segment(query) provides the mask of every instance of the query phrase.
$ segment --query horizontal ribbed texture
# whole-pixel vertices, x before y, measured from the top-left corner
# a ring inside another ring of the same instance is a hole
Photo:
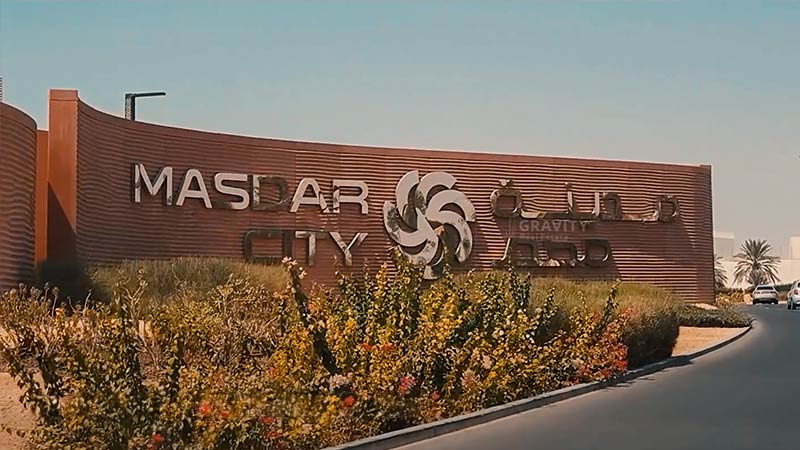
[[[186,255],[201,255],[243,258],[243,234],[250,229],[273,228],[339,231],[347,242],[359,231],[369,235],[353,255],[353,270],[360,270],[366,263],[373,269],[385,262],[392,244],[383,227],[382,206],[385,200],[393,201],[396,182],[409,170],[419,170],[421,176],[432,171],[446,171],[458,179],[455,188],[467,195],[476,208],[477,221],[471,225],[475,246],[466,264],[456,270],[487,270],[501,257],[514,223],[493,216],[489,197],[500,179],[510,178],[523,194],[526,209],[563,211],[566,207],[565,183],[572,183],[577,205],[583,210],[592,210],[594,191],[618,192],[626,214],[652,212],[657,195],[676,195],[680,202],[681,218],[671,223],[597,222],[583,233],[566,233],[567,241],[576,242],[581,252],[583,238],[608,238],[613,249],[614,265],[604,268],[536,268],[535,274],[587,278],[614,278],[651,283],[668,288],[688,301],[713,299],[711,176],[709,167],[458,152],[382,148],[287,141],[216,134],[129,121],[102,113],[81,103],[78,121],[78,204],[77,243],[78,255],[92,262],[109,263],[128,258],[162,258]],[[341,214],[320,214],[316,206],[301,206],[299,213],[205,209],[199,199],[188,199],[183,207],[163,206],[163,199],[144,195],[141,204],[132,204],[131,163],[144,163],[151,178],[164,165],[175,168],[173,186],[175,199],[186,168],[200,169],[213,199],[225,199],[213,190],[213,174],[220,171],[281,176],[287,180],[291,195],[302,177],[316,178],[330,206],[332,179],[351,179],[365,181],[369,188],[369,214],[361,215],[356,205],[344,203]],[[341,255],[331,238],[317,241],[316,265],[308,270],[312,279],[325,283],[333,281],[335,261],[341,264]],[[300,263],[305,261],[305,240],[295,240],[294,252]],[[558,238],[565,233],[550,232]]]
[[[34,212],[36,168],[35,164],[36,150],[36,125],[32,118],[20,111],[4,103],[0,103],[0,159],[4,173],[5,186],[0,193],[0,290],[4,291],[13,287],[19,283],[32,281],[34,268]]]

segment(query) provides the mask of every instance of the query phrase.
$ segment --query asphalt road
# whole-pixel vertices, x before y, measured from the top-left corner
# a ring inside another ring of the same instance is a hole
[[[488,423],[403,447],[404,450],[532,449],[562,450],[575,449],[643,450],[650,449],[678,450],[683,449],[714,450],[752,449],[757,450],[800,449],[800,310],[790,311],[783,305],[759,305],[746,308],[756,319],[754,329],[739,340],[721,349],[696,359],[687,365],[672,368],[626,383]]]

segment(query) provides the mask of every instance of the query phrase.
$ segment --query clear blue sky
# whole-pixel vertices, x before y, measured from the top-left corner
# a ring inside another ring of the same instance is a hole
[[[713,164],[715,229],[735,232],[739,241],[749,237],[768,238],[778,250],[787,247],[788,236],[800,234],[800,3],[682,2],[658,3],[384,2],[341,3],[215,2],[79,2],[43,3],[1,1],[0,6],[0,75],[4,76],[5,100],[25,110],[46,128],[46,91],[52,87],[77,88],[85,101],[103,110],[121,114],[124,91],[166,90],[169,97],[142,101],[137,112],[141,120],[194,128],[271,137],[366,144]]]

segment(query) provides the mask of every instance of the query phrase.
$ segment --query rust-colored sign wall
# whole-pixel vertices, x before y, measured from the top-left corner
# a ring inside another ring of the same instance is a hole
[[[389,250],[398,245],[412,259],[426,267],[426,274],[434,279],[447,261],[457,270],[488,270],[510,264],[536,274],[580,278],[614,278],[651,283],[669,288],[689,302],[713,299],[711,167],[458,152],[384,148],[298,142],[217,134],[128,121],[100,112],[79,101],[75,91],[51,91],[49,175],[59,217],[50,220],[50,257],[72,255],[94,263],[109,263],[131,258],[163,258],[190,255],[220,256],[270,262],[290,254],[306,265],[313,281],[332,282],[335,270],[361,270],[364,265],[374,268],[388,261]],[[53,138],[56,125],[62,138]]]
[[[36,123],[24,113],[4,103],[0,103],[0,159],[2,166],[4,183],[0,192],[0,291],[12,288],[20,282],[31,282],[34,274],[34,222],[37,137]]]

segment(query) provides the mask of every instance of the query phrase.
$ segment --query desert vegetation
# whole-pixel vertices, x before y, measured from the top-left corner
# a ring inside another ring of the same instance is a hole
[[[642,285],[599,281],[583,282],[533,278],[513,272],[472,273],[458,276],[449,273],[434,283],[423,282],[421,273],[397,256],[394,267],[341,278],[337,287],[328,289],[303,283],[304,272],[293,260],[281,267],[251,265],[211,259],[145,261],[72,272],[69,296],[54,286],[38,289],[23,286],[4,294],[0,303],[0,348],[4,362],[23,392],[22,402],[35,413],[37,424],[26,436],[34,449],[216,449],[319,448],[480,409],[579,383],[614,378],[630,368],[670,356],[683,317],[683,304],[665,291]]]

